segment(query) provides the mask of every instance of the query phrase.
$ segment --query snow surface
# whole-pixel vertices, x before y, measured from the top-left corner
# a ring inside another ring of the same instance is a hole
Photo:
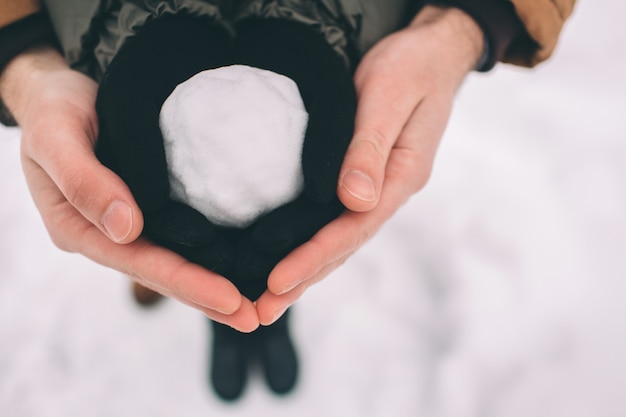
[[[301,158],[308,116],[297,86],[290,78],[273,72],[242,65],[233,65],[199,73],[177,86],[162,106],[160,120],[169,172],[172,199],[186,203],[202,213],[214,224],[231,227],[246,227],[261,215],[295,199],[304,187]]]
[[[461,91],[429,185],[397,213],[374,239],[322,283],[310,289],[294,309],[293,326],[303,362],[302,379],[293,396],[274,398],[255,374],[241,402],[230,405],[221,403],[206,386],[208,330],[201,314],[172,300],[146,312],[131,303],[128,282],[120,274],[53,247],[29,197],[18,163],[19,131],[0,130],[0,188],[4,200],[0,211],[0,417],[222,416],[541,417],[622,417],[626,415],[626,217],[626,57],[624,51],[626,2],[602,0],[579,2],[554,59],[533,71],[502,66],[488,75],[473,74]]]

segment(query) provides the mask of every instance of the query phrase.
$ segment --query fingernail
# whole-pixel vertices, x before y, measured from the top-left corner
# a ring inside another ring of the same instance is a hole
[[[349,171],[343,176],[342,185],[351,195],[360,200],[370,202],[376,200],[376,189],[373,180],[367,175],[360,171]]]
[[[130,234],[132,227],[132,212],[131,207],[121,200],[114,200],[107,209],[102,219],[102,225],[112,240],[116,242],[121,242]]]

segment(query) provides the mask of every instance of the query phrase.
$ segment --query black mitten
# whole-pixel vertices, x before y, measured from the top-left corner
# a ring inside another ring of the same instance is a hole
[[[275,265],[294,248],[308,240],[320,229],[340,214],[343,208],[336,195],[339,172],[353,133],[356,108],[356,95],[352,77],[341,58],[328,43],[322,34],[301,23],[272,19],[250,19],[240,24],[235,45],[235,62],[271,71],[289,77],[297,84],[309,116],[304,142],[302,157],[304,180],[304,192],[298,199],[260,218],[245,231],[245,235],[238,244],[233,280],[245,296],[254,300],[265,290],[267,277]]]
[[[356,108],[356,94],[351,74],[343,61],[328,43],[324,36],[312,28],[301,23],[286,20],[270,19],[249,19],[240,24],[235,45],[235,62],[271,71],[289,77],[297,84],[309,117],[304,144],[302,160],[306,195],[313,201],[319,203],[326,203],[335,197],[339,172],[348,146],[352,138]]]
[[[209,20],[195,17],[176,16],[161,18],[147,25],[137,34],[126,41],[109,66],[100,85],[96,104],[101,130],[96,149],[99,158],[126,182],[143,212],[145,220],[144,233],[152,239],[211,269],[225,273],[233,259],[233,237],[211,223],[201,214],[187,205],[170,200],[170,189],[162,134],[159,127],[159,115],[162,104],[177,85],[201,71],[231,64],[231,39],[226,31]]]
[[[126,181],[143,211],[145,219],[144,232],[148,237],[199,264],[225,275],[232,280],[244,295],[254,300],[265,290],[267,277],[273,266],[290,251],[307,240],[318,230],[337,216],[343,208],[336,196],[337,179],[343,158],[353,132],[356,97],[350,73],[322,35],[301,24],[282,20],[250,20],[242,23],[234,49],[234,58],[227,33],[207,20],[187,17],[170,17],[161,19],[143,28],[140,33],[127,41],[113,60],[101,84],[97,101],[97,109],[100,116],[101,133],[97,148],[98,157]],[[163,140],[159,126],[159,112],[164,101],[178,84],[204,70],[232,64],[239,63],[268,70],[288,76],[297,83],[309,116],[302,157],[305,191],[299,198],[263,216],[244,231],[214,226],[200,213],[188,206],[171,200]]]

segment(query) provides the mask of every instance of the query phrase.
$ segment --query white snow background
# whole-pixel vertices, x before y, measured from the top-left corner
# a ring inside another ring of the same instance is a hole
[[[569,417],[626,417],[626,211],[626,3],[614,0],[580,1],[552,60],[531,71],[502,65],[487,75],[472,74],[460,93],[429,185],[397,213],[372,241],[323,282],[312,288],[295,307],[292,326],[302,359],[302,377],[294,394],[281,399],[269,393],[258,374],[253,376],[240,403],[220,403],[206,384],[209,330],[201,314],[171,300],[150,311],[141,310],[131,302],[128,282],[118,273],[95,264],[79,255],[60,252],[50,241],[28,193],[19,164],[19,130],[0,129],[0,401],[0,417],[220,416]]]

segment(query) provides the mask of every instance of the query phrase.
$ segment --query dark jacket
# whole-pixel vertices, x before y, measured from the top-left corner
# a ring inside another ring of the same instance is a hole
[[[504,53],[501,59],[505,62],[526,66],[534,66],[550,57],[555,48],[564,23],[570,17],[576,0],[500,0],[513,4],[516,13],[533,43],[514,40]],[[358,38],[358,49],[362,52],[382,35],[396,29],[398,22],[405,20],[406,16],[401,16],[407,3],[415,3],[415,1],[391,0],[319,0],[326,10],[337,15],[341,14],[350,28],[357,28],[350,35]],[[113,0],[49,0],[44,2],[51,12],[55,28],[71,62],[80,61],[81,50],[89,41],[93,42],[94,27],[112,6]],[[20,20],[42,9],[41,0],[0,0],[0,28],[4,27]],[[224,10],[229,9],[229,14],[242,3],[250,3],[249,0],[219,0],[215,2],[225,5]],[[457,3],[491,3],[495,0],[464,0]],[[306,2],[294,0],[285,2],[291,5]],[[178,2],[164,2],[172,4]]]
[[[415,0],[320,0],[316,1],[304,0],[128,0],[121,1],[101,0],[44,0],[45,4],[58,37],[70,65],[99,79],[113,57],[125,39],[151,20],[164,15],[180,13],[211,18],[217,23],[232,29],[237,21],[253,16],[286,18],[307,24],[322,32],[336,51],[349,63],[351,55],[357,58],[379,39],[406,24],[414,11]]]

